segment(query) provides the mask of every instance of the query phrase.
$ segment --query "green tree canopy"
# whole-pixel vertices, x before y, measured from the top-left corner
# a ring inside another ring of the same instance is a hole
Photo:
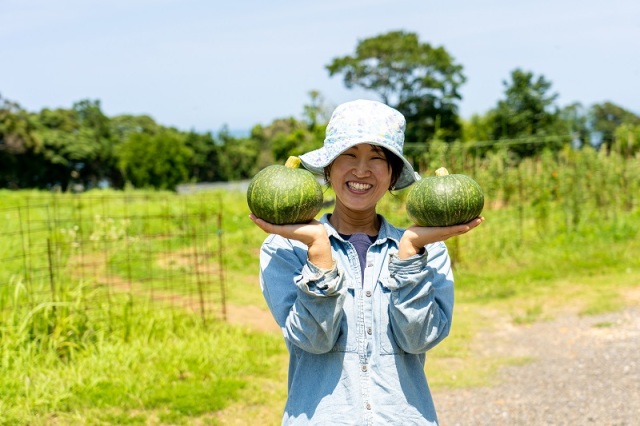
[[[114,179],[115,161],[113,154],[114,139],[111,133],[110,119],[101,110],[99,101],[84,100],[75,103],[71,109],[58,108],[53,110],[45,108],[40,113],[32,114],[32,118],[35,123],[34,133],[42,143],[42,158],[38,158],[46,172],[42,177],[43,181],[37,186],[44,186],[56,184],[66,188],[71,181],[81,183],[86,187],[96,187],[104,180],[110,181]]]
[[[333,108],[329,107],[326,103],[324,96],[318,90],[312,90],[308,92],[310,98],[309,103],[303,106],[303,115],[304,119],[309,125],[309,129],[311,130],[319,126],[324,130],[331,116]]]
[[[201,134],[191,130],[185,137],[185,145],[191,150],[193,154],[190,166],[190,179],[197,182],[210,182],[224,180],[224,177],[221,172],[220,162],[222,161],[221,154],[221,149],[218,145],[210,132]]]
[[[595,104],[590,108],[589,116],[589,120],[591,124],[591,130],[599,136],[600,142],[610,150],[616,138],[615,132],[617,127],[626,124],[633,126],[640,125],[640,117],[620,106],[610,102],[603,102],[605,103]]]
[[[30,179],[42,172],[32,160],[34,153],[39,153],[42,149],[42,145],[39,139],[34,134],[35,125],[28,112],[21,108],[19,104],[0,97],[0,187],[18,188],[23,186],[25,179]]]
[[[164,128],[155,122],[154,119],[147,115],[136,115],[125,114],[112,117],[110,121],[111,127],[110,132],[118,139],[124,141],[130,135],[134,133],[144,133],[152,135],[157,133]]]
[[[126,141],[119,145],[116,149],[119,167],[126,180],[136,187],[141,188],[174,189],[177,185],[189,181],[189,168],[194,152],[187,146],[184,135],[170,130],[164,130],[154,135],[143,133],[132,133]]]
[[[421,43],[416,33],[400,31],[393,31],[388,33],[362,40],[358,44],[354,55],[335,58],[326,68],[331,76],[342,74],[346,88],[360,87],[374,92],[387,104],[396,108],[404,114],[407,119],[406,139],[413,142],[425,142],[439,132],[439,136],[447,140],[452,140],[459,137],[461,128],[457,112],[457,103],[461,98],[459,88],[467,80],[462,72],[462,66],[455,63],[450,54],[442,47],[435,47],[428,43]]]
[[[220,162],[220,167],[221,175],[225,177],[223,180],[228,181],[246,179],[254,175],[262,168],[259,162],[260,150],[260,142],[253,138],[233,138],[225,128],[218,135],[221,152],[224,157]]]
[[[503,81],[505,98],[499,101],[497,106],[493,111],[493,122],[492,139],[513,139],[534,136],[539,137],[553,135],[562,130],[559,126],[559,112],[555,103],[558,93],[550,93],[552,84],[542,75],[537,77],[531,72],[527,72],[516,68],[511,74],[511,81]],[[523,156],[528,156],[543,148],[542,145],[527,144],[514,146],[514,151]]]

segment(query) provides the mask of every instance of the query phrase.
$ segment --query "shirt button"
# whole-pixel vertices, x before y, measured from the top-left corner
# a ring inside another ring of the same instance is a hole
[[[367,329],[367,334],[371,335],[372,333],[372,329],[373,328],[369,327]]]
[[[372,293],[371,291],[366,291],[365,293],[367,297],[371,297]]]
[[[371,405],[368,401],[366,404],[366,408],[367,410],[371,410]]]
[[[362,365],[361,368],[362,372],[366,372],[368,368],[367,367],[366,365]]]

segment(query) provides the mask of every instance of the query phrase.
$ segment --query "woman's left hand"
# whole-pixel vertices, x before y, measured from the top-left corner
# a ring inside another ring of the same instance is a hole
[[[285,238],[297,240],[308,246],[308,257],[310,261],[320,268],[329,269],[333,266],[333,258],[328,234],[323,224],[317,220],[313,220],[308,223],[300,224],[276,225],[268,222],[255,216],[254,214],[248,215],[252,221],[266,233],[277,234]]]
[[[402,259],[407,258],[416,254],[426,245],[432,243],[440,241],[444,241],[452,237],[462,235],[468,232],[478,226],[484,221],[484,217],[479,217],[467,223],[463,224],[444,227],[423,227],[414,225],[406,229],[400,241],[398,255]]]

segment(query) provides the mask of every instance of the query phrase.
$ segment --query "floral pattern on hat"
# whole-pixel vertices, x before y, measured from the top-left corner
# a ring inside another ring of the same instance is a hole
[[[406,123],[404,116],[398,111],[380,102],[368,100],[355,100],[339,105],[333,113],[326,130],[326,135],[323,147],[300,156],[303,166],[314,173],[323,174],[325,169],[336,157],[349,148],[360,143],[367,143],[382,146],[388,149],[403,160],[404,166],[394,189],[403,189],[421,178],[403,156],[404,134]]]

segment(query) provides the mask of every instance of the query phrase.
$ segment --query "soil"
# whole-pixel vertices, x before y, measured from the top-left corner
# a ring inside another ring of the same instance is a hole
[[[518,356],[531,357],[531,361],[523,365],[502,367],[498,373],[498,384],[486,387],[436,392],[434,396],[441,426],[474,425],[511,426],[530,425],[640,425],[640,308],[635,307],[620,312],[594,316],[564,315],[553,320],[524,326],[505,324],[498,329],[478,336],[476,348],[484,356]]]

